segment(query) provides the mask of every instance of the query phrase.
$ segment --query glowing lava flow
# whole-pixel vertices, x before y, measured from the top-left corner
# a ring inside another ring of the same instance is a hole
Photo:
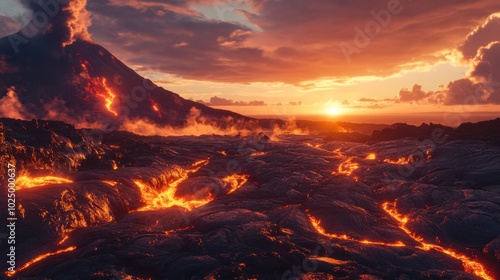
[[[365,159],[368,160],[376,160],[376,155],[375,153],[371,153],[367,155]]]
[[[51,252],[43,254],[40,255],[32,259],[18,269],[14,271],[9,271],[5,272],[6,275],[10,277],[14,275],[14,274],[27,268],[35,263],[39,262],[49,257],[60,254],[72,251],[76,249],[76,246],[72,246],[65,249],[62,249],[55,252]]]
[[[107,110],[116,116],[118,116],[117,112],[112,109],[112,106],[114,101],[116,97],[114,93],[112,91],[107,85],[106,80],[106,78],[102,78],[102,85],[107,95],[101,94],[103,93],[98,93],[98,97],[99,96],[105,99],[106,103],[106,106]]]
[[[115,116],[119,116],[117,112],[113,110],[113,104],[115,100],[116,96],[110,88],[108,87],[106,78],[102,77],[103,78],[92,78],[92,77],[87,66],[88,62],[83,60],[80,65],[81,65],[83,72],[83,77],[87,80],[87,84],[85,87],[86,91],[95,95],[101,98],[106,102],[105,105],[106,109]]]
[[[319,220],[314,217],[310,215],[309,214],[309,218],[310,222],[317,232],[326,237],[333,239],[337,239],[351,241],[364,244],[379,245],[383,246],[396,247],[402,247],[406,246],[405,244],[400,241],[398,241],[395,243],[388,243],[375,241],[363,240],[358,240],[351,237],[345,234],[341,235],[327,233],[325,229],[320,225],[320,220]]]
[[[384,161],[383,162],[391,164],[400,165],[404,165],[408,164],[412,162],[412,158],[410,155],[408,158],[402,157],[396,160],[388,159],[384,159]]]
[[[478,262],[470,259],[470,258],[464,255],[454,251],[435,244],[426,243],[424,239],[420,236],[410,230],[406,225],[408,221],[408,218],[397,212],[396,203],[392,203],[386,202],[382,206],[385,212],[400,223],[399,228],[403,230],[409,237],[421,244],[416,248],[426,251],[433,249],[436,251],[443,253],[451,257],[461,261],[463,265],[466,272],[471,273],[486,280],[494,280],[493,276],[489,275],[484,266]]]
[[[321,144],[317,144],[305,143],[306,146],[313,148],[321,148],[322,145]]]
[[[231,188],[229,190],[227,193],[229,194],[237,190],[242,186],[248,181],[249,177],[248,175],[241,175],[233,174],[235,175],[231,175],[224,178],[221,180],[229,184]]]
[[[337,171],[332,172],[332,174],[339,175],[337,174],[342,174],[347,176],[351,176],[355,170],[356,170],[359,168],[359,164],[352,161],[352,158],[350,158],[340,164]],[[353,178],[357,181],[359,178],[357,176],[353,176]]]
[[[57,243],[57,245],[61,245],[65,243],[69,237],[68,235],[64,235],[62,239]]]
[[[17,189],[33,188],[38,187],[54,184],[72,183],[73,181],[69,180],[69,179],[53,176],[34,177],[30,177],[25,175],[21,176],[19,176],[16,180],[16,185]]]
[[[204,160],[196,162],[192,165],[194,169],[186,170],[180,178],[170,184],[163,190],[159,192],[155,190],[148,185],[138,180],[133,181],[140,189],[142,196],[142,201],[147,204],[136,211],[144,211],[161,209],[178,206],[191,210],[206,204],[213,200],[213,196],[209,196],[203,199],[195,200],[187,200],[183,198],[177,198],[175,195],[177,190],[177,186],[188,178],[189,174],[196,172],[204,166],[208,164],[209,160]]]

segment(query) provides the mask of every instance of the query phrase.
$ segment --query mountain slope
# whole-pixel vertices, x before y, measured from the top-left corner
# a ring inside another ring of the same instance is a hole
[[[1,98],[8,98],[11,103],[16,104],[12,110],[21,110],[20,115],[29,118],[61,119],[75,124],[82,123],[99,123],[101,127],[112,124],[119,126],[126,120],[130,121],[141,120],[157,125],[184,126],[190,119],[222,127],[237,124],[248,124],[252,119],[229,111],[219,110],[182,98],[177,94],[159,87],[149,80],[142,77],[115,57],[101,46],[90,41],[78,40],[67,46],[62,46],[48,34],[40,34],[26,41],[16,41],[16,38],[23,38],[21,32],[7,37],[0,39],[0,80]],[[13,40],[19,44],[12,44]],[[9,91],[14,93],[7,95]]]

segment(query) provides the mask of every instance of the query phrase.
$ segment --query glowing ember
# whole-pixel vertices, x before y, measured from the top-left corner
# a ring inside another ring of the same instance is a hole
[[[389,243],[373,241],[365,240],[358,240],[351,237],[345,234],[341,235],[327,233],[325,229],[320,225],[320,220],[319,220],[314,217],[310,215],[309,214],[309,219],[312,225],[318,233],[319,233],[324,236],[329,238],[334,239],[346,240],[364,244],[379,245],[383,246],[396,247],[402,247],[406,246],[405,244],[400,241],[398,241],[395,243]]]
[[[264,152],[256,152],[254,153],[253,153],[249,156],[255,157],[259,156],[263,156],[267,154]]]
[[[157,105],[156,104],[152,106],[153,110],[157,112],[159,112],[159,109]]]
[[[368,160],[374,160],[376,159],[376,155],[375,153],[371,153],[367,155],[365,159]]]
[[[236,175],[231,175],[224,178],[221,180],[227,183],[231,186],[230,190],[227,193],[229,194],[235,191],[245,184],[248,181],[249,177],[248,175],[238,175],[234,174]]]
[[[400,165],[404,165],[408,164],[412,162],[412,158],[410,155],[408,158],[404,157],[402,157],[396,160],[388,159],[384,159],[384,161],[383,162],[391,164]]]
[[[466,256],[460,253],[456,252],[451,249],[447,249],[441,246],[425,242],[423,238],[410,230],[406,225],[409,220],[408,217],[404,216],[396,211],[396,203],[391,203],[387,202],[382,205],[383,210],[388,214],[397,221],[400,223],[399,228],[403,230],[407,235],[420,244],[417,248],[427,251],[433,249],[436,251],[443,253],[451,257],[461,261],[463,265],[466,272],[471,273],[486,280],[492,280],[495,278],[493,276],[489,275],[484,266],[478,262],[473,260]]]
[[[204,166],[208,164],[209,160],[203,160],[196,162],[192,165],[194,168],[189,170],[185,170],[181,177],[167,186],[162,191],[157,191],[148,185],[138,180],[133,181],[140,189],[142,196],[142,201],[147,204],[136,211],[144,211],[162,209],[175,206],[179,206],[189,210],[202,206],[212,201],[213,197],[209,195],[209,196],[203,199],[198,199],[188,200],[184,198],[177,198],[175,195],[177,190],[177,186],[188,178],[189,174],[196,172]]]
[[[9,271],[5,273],[8,277],[12,276],[16,273],[25,269],[32,265],[45,259],[52,256],[72,251],[76,249],[75,245],[70,247],[54,252],[53,252],[42,254],[34,258],[15,271],[14,272],[10,271]]]
[[[332,172],[332,174],[339,175],[337,174],[342,174],[348,176],[352,176],[353,172],[359,168],[359,164],[352,161],[352,158],[350,158],[340,164],[337,171]],[[357,181],[359,178],[357,176],[353,176],[353,178]]]
[[[19,176],[16,180],[16,186],[18,189],[33,188],[38,187],[55,184],[71,183],[74,182],[68,179],[54,176],[34,177],[23,175],[24,176]]]

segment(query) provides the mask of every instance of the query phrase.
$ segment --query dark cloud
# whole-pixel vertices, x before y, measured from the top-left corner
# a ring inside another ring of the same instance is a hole
[[[209,102],[205,102],[202,100],[197,100],[197,102],[210,106],[266,106],[267,104],[263,101],[253,100],[255,101],[247,101],[249,102],[243,101],[236,101],[215,96],[211,98],[210,98]]]
[[[480,48],[475,58],[473,58],[473,65],[469,73],[467,78],[461,79],[450,83],[447,88],[448,88],[444,103],[447,104],[500,104],[500,42],[494,42]]]
[[[480,48],[476,56],[472,60],[472,66],[467,77],[451,82],[447,85],[445,89],[437,92],[427,92],[423,91],[420,85],[414,85],[412,90],[402,89],[397,97],[396,102],[402,102],[411,103],[415,102],[432,104],[455,105],[500,104],[500,42],[494,42]]]
[[[398,95],[398,101],[401,102],[410,102],[410,103],[414,102],[418,102],[423,100],[433,93],[430,93],[424,92],[421,85],[415,84],[412,88],[411,90],[405,88],[401,90],[400,91]]]
[[[354,44],[356,26],[364,31],[365,26],[376,21],[371,12],[378,13],[387,8],[389,1],[296,0],[282,1],[238,1],[254,8],[253,12],[232,11],[243,15],[263,32],[257,31],[238,22],[230,22],[224,16],[223,1],[197,0],[184,1],[162,0],[136,1],[127,0],[111,0],[105,1],[89,0],[88,8],[93,14],[93,26],[90,30],[95,40],[132,65],[153,68],[160,64],[162,71],[190,79],[240,83],[261,82],[281,82],[297,84],[304,81],[328,77],[344,78],[366,75],[389,75],[409,67],[409,62],[430,63],[445,59],[439,53],[459,44],[473,28],[483,22],[492,11],[500,10],[500,3],[486,0],[473,1],[401,1],[402,12],[392,16],[389,23],[357,53],[353,54],[349,64],[339,45],[343,43]],[[213,14],[222,14],[220,19],[208,19],[194,8],[195,3],[213,9]]]
[[[463,55],[467,59],[471,59],[475,57],[478,51],[481,47],[486,46],[490,43],[496,41],[500,41],[500,12],[492,15],[487,19],[485,23],[477,27],[474,31],[469,34],[463,44],[460,45],[458,49]]]

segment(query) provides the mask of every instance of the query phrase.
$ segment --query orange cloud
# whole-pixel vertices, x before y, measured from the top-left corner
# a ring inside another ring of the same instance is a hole
[[[238,83],[265,82],[281,82],[293,84],[326,78],[338,79],[362,76],[386,76],[426,64],[446,60],[446,53],[458,46],[475,27],[483,23],[492,11],[500,11],[500,3],[486,0],[457,2],[451,0],[437,1],[425,0],[416,2],[400,1],[400,12],[391,14],[390,20],[380,23],[374,15],[379,15],[397,0],[379,1],[341,1],[323,0],[301,1],[297,0],[283,1],[240,1],[242,5],[250,7],[251,11],[241,11],[223,1],[193,0],[180,2],[174,1],[137,1],[111,0],[109,4],[92,1],[89,9],[94,13],[92,33],[95,39],[130,64],[153,67],[160,64],[164,72],[177,75],[186,79]],[[262,31],[255,31],[237,22],[230,22],[226,19],[208,19],[195,9],[196,4],[214,8],[214,15],[221,6],[242,13],[254,26],[258,26]],[[351,56],[351,62],[347,61],[340,45],[344,43],[354,44],[357,29],[367,33],[367,27],[376,30],[376,34],[361,51]],[[184,42],[182,48],[176,47],[179,42]],[[373,22],[378,23],[379,27],[374,27]]]

